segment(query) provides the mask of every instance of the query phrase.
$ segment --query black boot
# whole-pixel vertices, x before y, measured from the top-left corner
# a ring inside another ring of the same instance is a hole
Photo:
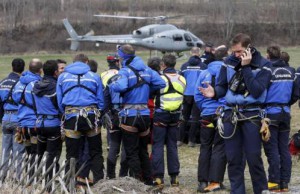
[[[107,160],[107,179],[112,179],[116,178],[116,175],[115,171],[116,167],[116,164],[112,163],[108,158]]]

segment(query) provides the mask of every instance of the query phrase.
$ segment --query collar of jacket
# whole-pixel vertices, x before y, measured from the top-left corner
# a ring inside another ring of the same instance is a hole
[[[167,68],[163,70],[163,74],[166,73],[177,73],[175,69],[172,67],[167,67]]]
[[[116,65],[109,65],[109,69],[113,69],[120,70],[120,68]]]
[[[20,76],[19,74],[15,72],[11,72],[8,76],[8,78],[10,78],[15,79],[13,78],[17,79],[21,77]]]
[[[289,65],[287,64],[281,59],[272,59],[270,60],[271,62],[273,67],[286,67]]]

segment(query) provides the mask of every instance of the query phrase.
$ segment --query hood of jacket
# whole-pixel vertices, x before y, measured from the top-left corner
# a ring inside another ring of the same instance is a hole
[[[195,66],[202,62],[199,56],[191,56],[188,61],[188,62],[191,66]]]
[[[56,92],[56,87],[57,79],[51,76],[47,76],[45,75],[41,81],[36,82],[33,89],[33,93],[36,95],[42,97],[40,96],[46,95],[50,95]]]
[[[64,71],[75,75],[81,75],[86,74],[89,70],[90,72],[90,67],[86,64],[82,62],[78,61],[74,62],[74,63],[67,66],[66,67]]]
[[[21,83],[26,85],[33,81],[40,80],[41,80],[41,76],[37,74],[35,74],[29,71],[25,71],[27,72],[24,72],[20,78],[20,81]]]
[[[270,60],[272,64],[273,67],[286,67],[289,65],[286,63],[281,59],[273,59],[271,60]]]
[[[141,71],[146,69],[147,67],[144,63],[142,59],[139,57],[135,56],[131,62],[130,65],[131,66],[138,71]],[[125,65],[127,61],[128,60],[131,60],[129,59],[127,59],[127,60],[122,62],[122,66],[125,67],[127,66]]]

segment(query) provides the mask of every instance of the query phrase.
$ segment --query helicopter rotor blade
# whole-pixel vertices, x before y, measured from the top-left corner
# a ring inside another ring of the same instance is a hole
[[[131,19],[140,19],[141,20],[150,19],[153,17],[145,17],[131,16],[123,16],[109,15],[93,15],[96,17],[103,17],[112,18],[116,18]]]

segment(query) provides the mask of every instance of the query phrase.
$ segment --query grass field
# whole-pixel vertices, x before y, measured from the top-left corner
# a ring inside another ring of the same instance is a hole
[[[180,173],[180,178],[181,188],[187,190],[187,193],[195,193],[197,186],[197,165],[198,161],[199,147],[191,148],[184,145],[179,148],[179,154],[181,166]],[[27,65],[31,58],[39,58],[43,61],[50,59],[56,59],[60,58],[66,60],[69,64],[72,60],[72,57],[77,53],[73,52],[62,54],[52,54],[44,52],[40,52],[38,53],[34,53],[18,55],[5,55],[0,57],[0,79],[3,79],[11,70],[11,62],[13,58],[18,57],[23,58],[26,62]],[[300,193],[300,161],[294,158],[293,163],[291,186],[293,193]],[[104,71],[107,67],[105,59],[107,54],[112,53],[108,51],[99,53],[93,52],[86,53],[90,59],[94,59],[99,63],[99,67],[98,72],[100,73]],[[297,68],[300,63],[300,47],[291,47],[289,48],[282,48],[282,50],[286,51],[290,54],[291,58],[290,62],[291,66]],[[292,122],[291,129],[292,127],[292,133],[300,129],[300,111],[298,105],[294,105],[292,108]],[[251,180],[247,169],[245,172],[245,180],[247,187],[247,193],[252,194]],[[136,54],[140,56],[146,61],[149,56],[149,52],[139,52]],[[103,147],[104,153],[105,159],[107,155],[106,149],[106,145],[105,130],[102,137],[104,141]],[[188,56],[178,59],[177,68],[188,59]],[[226,172],[224,184],[229,188],[229,182],[228,177]],[[267,169],[267,164],[265,156],[264,159],[265,169]],[[166,175],[166,182],[168,185],[168,178]],[[260,51],[264,51],[267,49],[264,48]],[[261,53],[265,56],[265,51]],[[229,193],[227,192],[220,192],[223,193]],[[61,157],[65,157],[64,155]]]

